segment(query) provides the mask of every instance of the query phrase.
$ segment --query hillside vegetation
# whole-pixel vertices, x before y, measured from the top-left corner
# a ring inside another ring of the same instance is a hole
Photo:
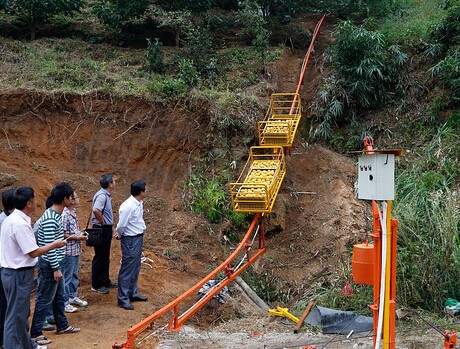
[[[315,59],[323,73],[315,96],[302,96],[309,119],[300,130],[303,142],[320,142],[339,152],[362,149],[362,139],[370,134],[379,148],[405,148],[405,156],[398,162],[394,214],[399,219],[398,258],[398,301],[408,307],[440,312],[447,297],[460,299],[460,240],[460,165],[460,0],[383,0],[363,1],[341,0],[303,1],[298,0],[242,1],[222,0],[194,1],[140,0],[48,1],[2,0],[0,4],[0,90],[25,89],[55,94],[100,92],[115,98],[141,97],[157,103],[193,111],[199,105],[209,105],[209,127],[202,167],[196,168],[188,184],[191,194],[184,198],[186,207],[206,216],[213,223],[231,220],[237,227],[246,224],[244,216],[234,214],[230,209],[227,186],[231,178],[221,163],[231,163],[235,151],[253,144],[256,120],[267,107],[268,96],[278,88],[269,82],[272,67],[285,49],[306,50],[311,35],[302,24],[307,20],[316,20],[321,13],[328,13],[327,23],[318,44],[326,52]],[[356,295],[354,301],[338,297],[340,285],[331,284],[316,294],[333,307],[352,308],[370,301]],[[307,300],[310,294],[296,294],[296,301]],[[269,279],[260,293],[272,286]]]

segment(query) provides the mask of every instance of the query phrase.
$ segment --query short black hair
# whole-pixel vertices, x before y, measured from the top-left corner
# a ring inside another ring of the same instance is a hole
[[[50,208],[53,204],[53,200],[51,195],[47,197],[45,203],[45,205],[46,209]]]
[[[16,189],[14,193],[14,207],[19,210],[23,210],[26,206],[27,204],[30,200],[34,199],[35,196],[33,188],[27,186],[23,186]]]
[[[140,180],[138,180],[131,183],[131,194],[132,196],[136,196],[140,194],[141,192],[145,191],[145,186],[146,188],[145,182]]]
[[[15,188],[7,190],[6,191],[2,193],[2,204],[5,210],[10,211],[14,209],[14,196]]]
[[[105,174],[100,177],[100,185],[103,189],[107,189],[110,183],[113,183],[113,175],[110,173],[106,174]]]
[[[51,199],[54,205],[55,204],[61,204],[64,200],[64,198],[70,198],[73,194],[73,189],[69,184],[65,182],[61,182],[54,187],[51,192]]]

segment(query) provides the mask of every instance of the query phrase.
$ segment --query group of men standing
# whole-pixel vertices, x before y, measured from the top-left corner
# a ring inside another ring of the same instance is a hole
[[[127,310],[135,309],[131,302],[140,301],[147,301],[148,297],[138,294],[137,283],[141,264],[143,237],[146,227],[143,217],[143,200],[146,195],[146,186],[144,181],[137,180],[131,183],[130,197],[121,204],[119,211],[119,221],[113,235],[113,227],[114,219],[112,205],[111,193],[115,186],[115,180],[112,174],[104,174],[100,180],[101,189],[95,195],[93,199],[93,227],[101,227],[103,234],[101,246],[95,246],[95,253],[92,263],[92,291],[104,294],[109,293],[109,288],[118,286],[118,305]],[[121,241],[122,261],[118,277],[118,284],[111,281],[109,277],[110,254],[112,235]]]
[[[35,211],[37,206],[34,190],[26,186],[6,191],[2,196],[4,210],[0,215],[0,345],[5,349],[46,349],[51,340],[43,335],[43,325],[47,319],[47,315],[52,312],[56,326],[56,334],[65,334],[78,333],[80,329],[69,325],[65,312],[70,303],[84,306],[88,303],[78,298],[78,257],[81,252],[80,241],[88,239],[79,229],[75,210],[79,199],[76,192],[68,183],[62,182],[53,188],[47,202],[47,208],[36,224],[36,236],[31,224],[31,216]],[[145,182],[135,180],[131,185],[131,195],[120,207],[118,224],[114,234],[113,229],[114,222],[111,193],[115,186],[113,175],[105,174],[100,179],[101,189],[94,195],[92,209],[93,227],[101,227],[103,232],[102,244],[96,246],[92,266],[92,285],[91,290],[106,295],[111,287],[118,287],[118,306],[128,310],[134,309],[132,301],[146,301],[147,297],[138,294],[137,285],[141,261],[143,237],[146,227],[143,218],[143,199],[146,194]],[[121,240],[122,254],[122,262],[117,283],[112,282],[109,277],[110,253],[112,235]],[[36,301],[31,330],[29,335],[30,296],[34,286],[34,269],[37,265],[39,277]]]

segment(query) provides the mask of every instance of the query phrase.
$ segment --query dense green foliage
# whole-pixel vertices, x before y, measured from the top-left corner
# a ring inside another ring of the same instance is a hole
[[[112,28],[120,28],[127,22],[132,19],[143,15],[146,11],[149,4],[149,0],[97,0],[92,5],[92,10],[102,22]]]
[[[435,41],[431,46],[427,52],[432,53],[439,61],[431,70],[432,75],[440,78],[444,86],[448,88],[451,92],[451,100],[456,103],[460,102],[460,0],[450,2],[445,19],[436,28],[433,34]]]
[[[194,11],[205,11],[215,5],[216,0],[177,0],[173,1],[167,0],[157,0],[157,3],[161,6],[166,10],[171,11],[180,11],[184,9]]]
[[[246,226],[246,214],[233,212],[230,201],[229,193],[223,185],[222,179],[216,178],[209,180],[197,173],[193,173],[190,178],[186,192],[187,192],[189,196],[187,204],[190,204],[193,211],[199,213],[204,214],[211,223],[221,223],[228,220],[232,220],[235,230],[240,228]]]
[[[460,165],[458,155],[460,151],[460,114],[454,113],[447,122],[430,132],[428,127],[422,136],[427,141],[411,158],[411,163],[404,166],[397,177],[397,194],[395,209],[399,221],[398,238],[398,299],[408,306],[432,310],[442,311],[444,302],[448,298],[460,298],[460,280],[457,275],[460,265],[460,198],[458,190],[460,179]]]
[[[400,7],[400,1],[396,0],[321,0],[312,2],[311,6],[313,6],[319,10],[331,12],[341,17],[348,17],[352,16],[359,19],[364,18],[373,17],[380,18],[388,15]]]
[[[79,11],[86,4],[86,0],[55,0],[51,1],[45,0],[0,0],[0,8],[15,16],[29,27],[31,40],[35,40],[36,26],[43,23],[54,15],[61,14],[68,15]]]
[[[399,83],[398,67],[405,63],[407,57],[397,45],[389,45],[381,33],[367,30],[361,26],[356,26],[350,21],[345,21],[340,24],[334,34],[335,41],[332,47],[330,59],[334,72],[330,76],[326,77],[317,103],[314,107],[318,124],[312,131],[313,138],[331,139],[332,135],[332,128],[359,117],[366,111],[382,107],[396,95],[401,95],[403,89]]]

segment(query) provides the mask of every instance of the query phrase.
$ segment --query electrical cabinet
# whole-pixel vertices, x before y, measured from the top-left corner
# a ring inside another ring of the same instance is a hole
[[[364,154],[358,157],[358,199],[383,201],[386,200],[394,200],[394,181],[395,155],[390,153],[375,153],[371,154]]]

